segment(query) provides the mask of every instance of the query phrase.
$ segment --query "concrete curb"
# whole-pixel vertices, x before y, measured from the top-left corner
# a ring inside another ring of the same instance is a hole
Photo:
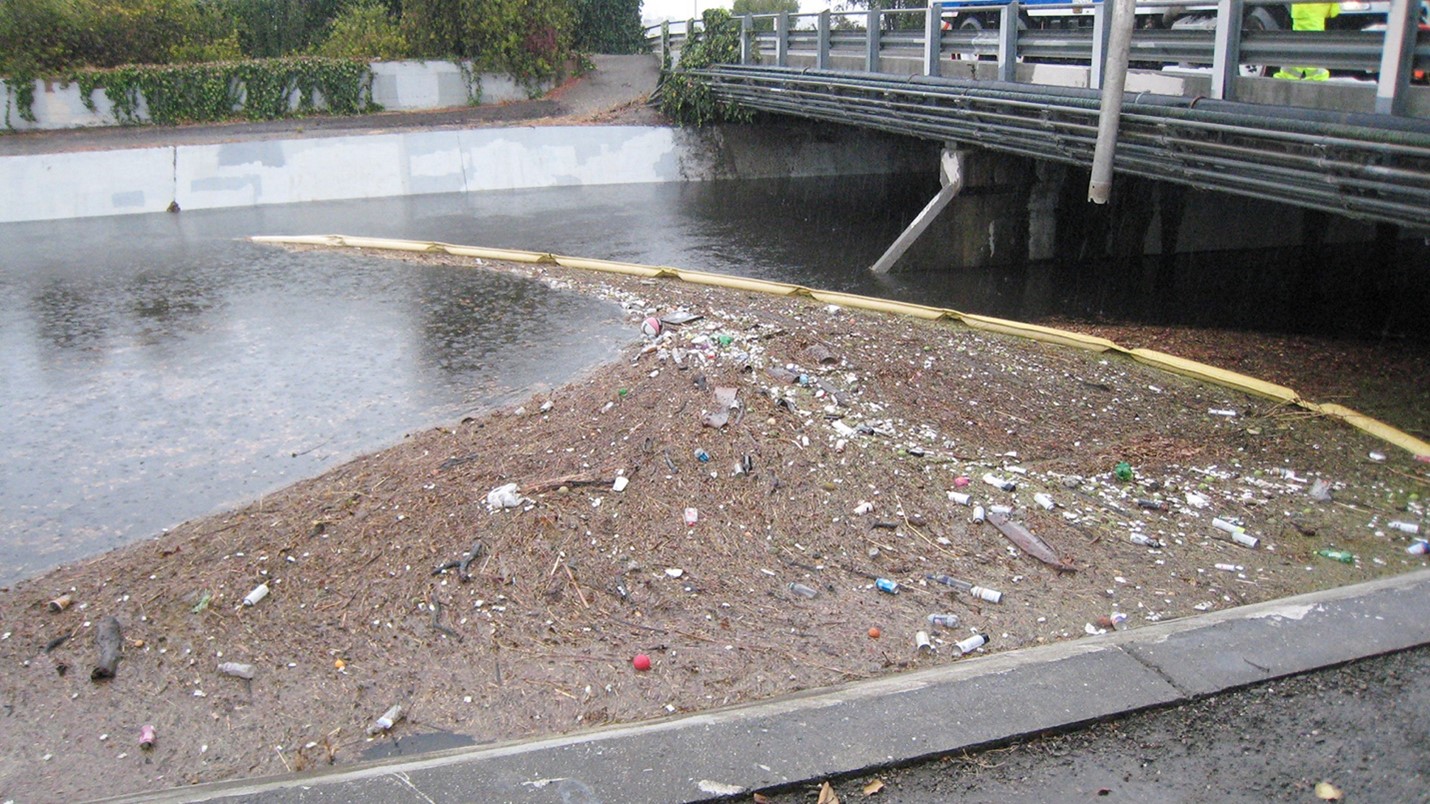
[[[117,801],[198,801],[577,802],[695,801],[902,763],[1092,722],[1150,707],[1171,705],[1225,690],[1430,643],[1430,619],[1424,616],[1430,569],[1404,575],[1095,637],[957,662],[945,666],[704,713],[532,741],[436,753],[415,759],[389,760],[325,772],[199,786],[124,798]]]

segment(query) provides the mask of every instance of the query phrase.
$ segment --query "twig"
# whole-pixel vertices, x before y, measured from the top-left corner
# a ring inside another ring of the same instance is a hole
[[[434,598],[430,603],[432,611],[432,625],[435,630],[448,636],[459,642],[463,641],[463,636],[454,630],[440,622],[443,607],[441,601]]]
[[[563,566],[571,584],[577,592],[579,598],[585,608],[589,609],[590,606],[574,576],[569,564]]]

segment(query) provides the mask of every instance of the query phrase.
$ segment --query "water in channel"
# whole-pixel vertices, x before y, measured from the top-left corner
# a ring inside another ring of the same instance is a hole
[[[1052,315],[1134,315],[1141,295],[1113,292],[1129,283],[1114,271],[1070,275],[1055,267],[924,273],[877,278],[866,270],[936,189],[932,176],[875,176],[823,179],[564,188],[0,225],[0,546],[0,584],[155,534],[167,526],[233,505],[399,440],[404,433],[442,423],[555,386],[613,355],[620,344],[637,337],[617,306],[510,276],[326,251],[296,253],[246,242],[248,235],[344,233],[504,247],[725,272],[1033,320]],[[1224,259],[1179,280],[1178,292],[1160,299],[1157,316],[1195,323],[1276,322],[1296,314],[1290,302],[1276,303],[1285,278]]]

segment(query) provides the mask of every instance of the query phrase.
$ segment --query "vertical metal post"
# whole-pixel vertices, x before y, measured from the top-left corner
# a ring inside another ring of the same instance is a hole
[[[1106,0],[1094,4],[1094,15],[1091,66],[1089,80],[1089,89],[1102,89],[1105,75],[1107,52],[1110,28],[1109,22],[1110,12],[1110,4]]]
[[[789,13],[781,10],[776,20],[776,67],[788,67],[789,43]]]
[[[927,76],[938,76],[940,72],[939,60],[941,49],[941,17],[942,5],[938,3],[930,3],[926,9],[924,50],[923,57],[923,74]]]
[[[1416,42],[1418,3],[1411,0],[1391,0],[1389,8],[1374,110],[1379,114],[1402,115],[1405,111],[1405,104],[1411,70],[1413,52]]]
[[[880,71],[881,64],[880,57],[880,32],[881,10],[871,8],[868,12],[866,27],[866,71],[872,73]]]
[[[1011,82],[1016,80],[1018,45],[1019,5],[1017,0],[1011,0],[1001,9],[1000,18],[997,77],[999,81]]]
[[[827,9],[820,12],[818,19],[817,48],[816,67],[821,70],[829,68],[830,50],[830,24],[831,12]]]
[[[1218,0],[1210,94],[1213,99],[1231,100],[1235,98],[1235,83],[1239,73],[1243,7],[1243,0]]]
[[[1105,85],[1102,90],[1098,130],[1089,186],[1089,201],[1104,205],[1110,198],[1113,173],[1113,165],[1129,58],[1132,32],[1135,25],[1135,0],[1103,0],[1115,2],[1110,23],[1111,28]]]
[[[670,57],[671,42],[670,25],[668,20],[661,22],[661,28],[660,43],[662,63],[665,64]]]
[[[753,63],[753,44],[752,40],[753,32],[753,20],[751,14],[743,14],[741,18],[740,63],[743,65],[749,65]]]

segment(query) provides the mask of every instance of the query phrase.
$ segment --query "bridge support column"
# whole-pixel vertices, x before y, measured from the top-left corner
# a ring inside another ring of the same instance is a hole
[[[939,268],[957,268],[1020,264],[1027,260],[1029,252],[1029,190],[1033,174],[1032,160],[978,149],[946,148],[941,158],[942,188],[871,268],[874,273],[887,273],[920,243],[915,262]],[[935,236],[920,241],[921,237],[936,224]]]

